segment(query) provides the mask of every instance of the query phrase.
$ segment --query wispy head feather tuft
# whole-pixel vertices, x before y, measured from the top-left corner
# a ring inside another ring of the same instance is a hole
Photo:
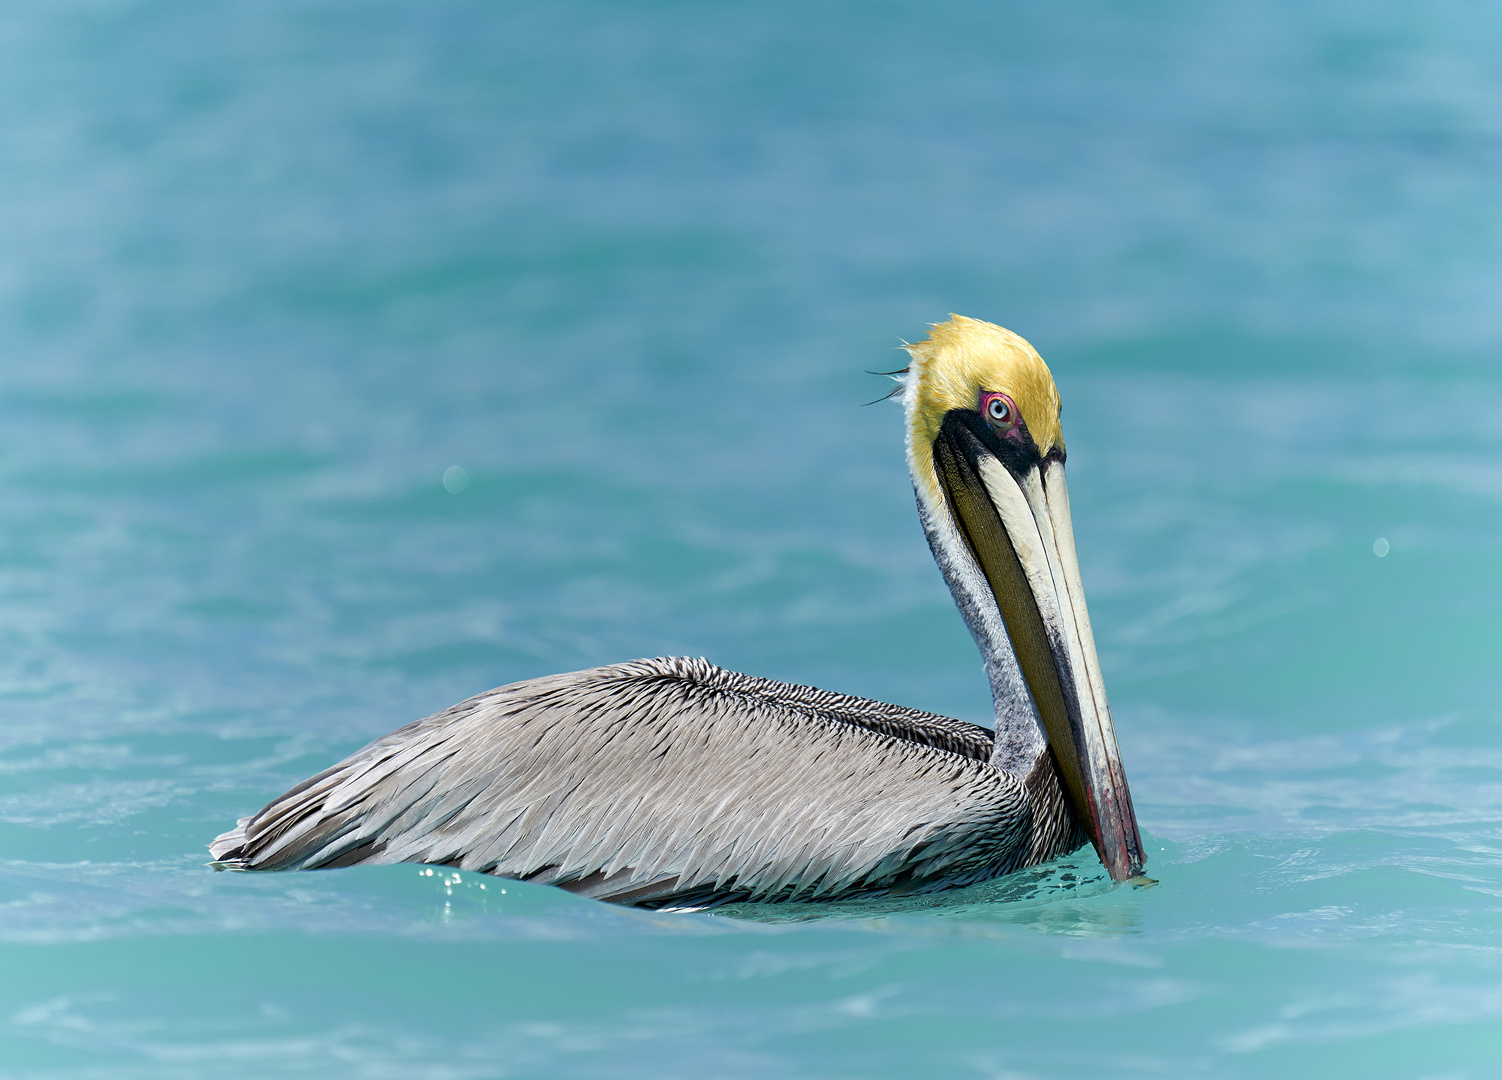
[[[870,402],[863,403],[867,406],[900,397],[906,389],[911,368],[910,364],[900,369],[885,372],[867,371],[866,374],[892,378],[897,384],[890,392]],[[903,340],[898,347],[912,354],[912,346]]]

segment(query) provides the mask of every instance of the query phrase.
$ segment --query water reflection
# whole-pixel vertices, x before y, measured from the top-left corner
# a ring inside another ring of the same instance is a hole
[[[1109,935],[1135,931],[1139,923],[1136,889],[1115,886],[1088,847],[1080,853],[980,884],[935,894],[873,900],[826,903],[724,905],[711,914],[766,923],[789,923],[822,920],[867,920],[877,923],[898,920],[904,932],[954,933],[933,922],[934,918],[970,924],[963,932],[974,932],[979,924],[1005,924],[1055,933],[1084,936]]]

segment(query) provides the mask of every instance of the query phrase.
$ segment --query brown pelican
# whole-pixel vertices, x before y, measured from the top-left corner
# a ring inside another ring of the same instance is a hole
[[[648,907],[703,907],[732,902],[824,901],[932,892],[993,878],[1093,843],[1113,880],[1141,874],[1142,846],[1113,728],[1080,580],[1065,479],[1059,396],[1047,366],[1026,340],[993,324],[954,316],[908,350],[912,362],[897,376],[906,416],[907,455],[923,529],[939,567],[984,658],[994,700],[995,730],[916,710],[722,670],[699,658],[640,660],[502,686],[401,728],[287,792],[210,844],[218,868],[245,870],[313,869],[396,862],[429,863],[554,885],[594,898]]]

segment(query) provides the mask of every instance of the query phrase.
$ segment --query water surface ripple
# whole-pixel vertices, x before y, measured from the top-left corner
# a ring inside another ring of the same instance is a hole
[[[1166,1077],[1484,1080],[1502,1055],[1502,445],[1501,308],[1502,14],[1480,4],[1045,5],[693,4],[70,0],[0,11],[0,1079],[253,1080],[270,1076],[623,1080]],[[1038,344],[1061,384],[1081,568],[1157,888],[1110,888],[1089,852],[996,883],[903,902],[681,914],[616,909],[541,887],[411,866],[263,877],[210,873],[203,844],[239,816],[373,737],[495,684],[634,657],[672,654],[982,720],[989,714],[979,662],[925,549],[904,472],[897,410],[873,406],[897,344],[953,310],[1006,323]]]

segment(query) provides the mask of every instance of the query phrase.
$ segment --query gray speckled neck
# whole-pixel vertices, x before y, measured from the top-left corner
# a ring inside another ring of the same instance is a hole
[[[1020,670],[1020,666],[993,594],[971,551],[947,513],[931,511],[918,494],[918,511],[931,551],[980,652],[992,691],[995,720],[995,747],[990,763],[1019,776],[1026,776],[1048,745],[1037,710]]]

